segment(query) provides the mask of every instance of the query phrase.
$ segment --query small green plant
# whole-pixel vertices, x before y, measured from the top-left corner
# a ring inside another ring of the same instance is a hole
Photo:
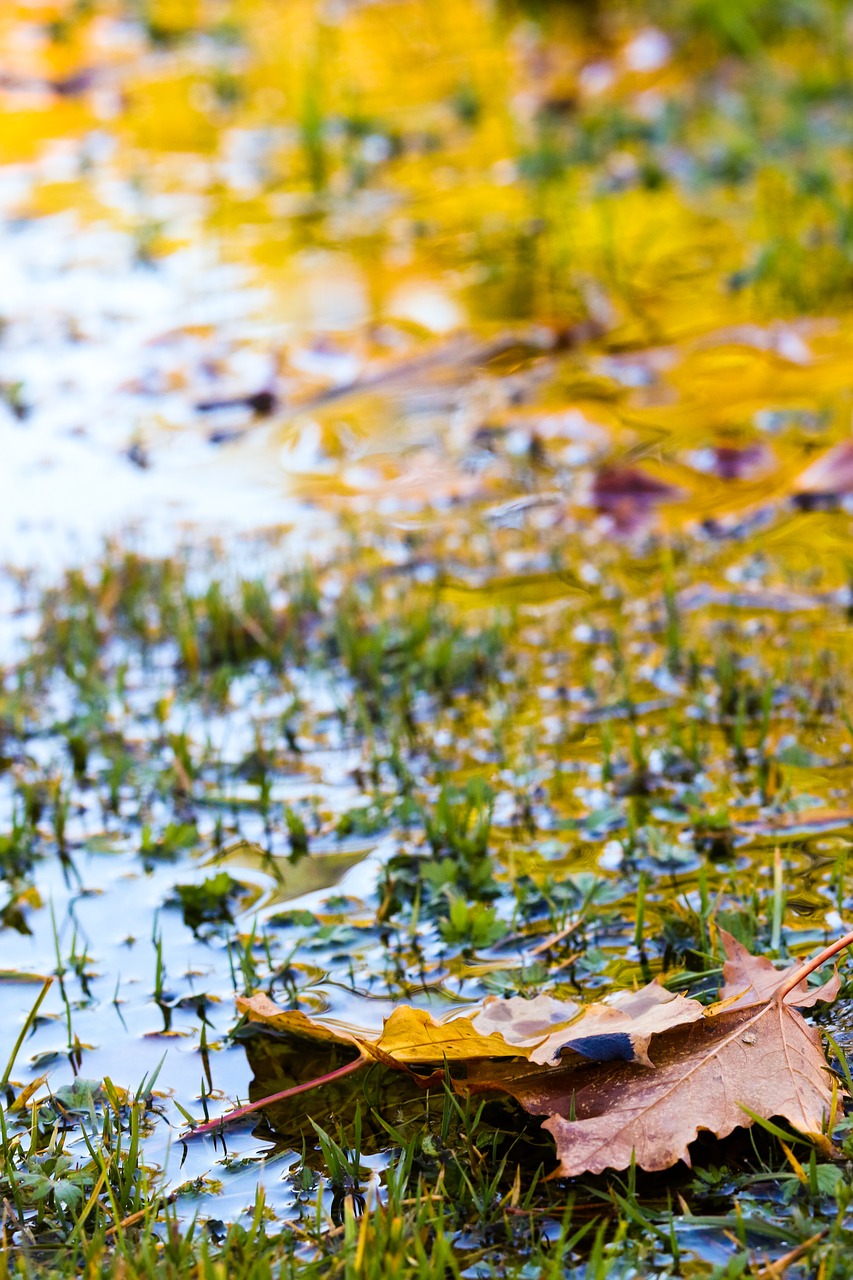
[[[177,884],[175,889],[181,908],[185,925],[195,932],[204,924],[223,924],[233,922],[231,903],[240,890],[240,885],[226,871],[221,871],[197,884]]]
[[[494,801],[493,791],[483,779],[472,779],[463,788],[443,782],[433,807],[424,811],[424,822],[427,839],[434,854],[448,853],[457,856],[464,862],[473,862],[484,857],[488,850]]]
[[[506,933],[506,924],[498,918],[495,908],[481,903],[470,903],[457,894],[450,892],[447,894],[448,904],[447,918],[440,921],[439,927],[442,938],[447,943],[460,943],[475,949],[489,946],[498,941]]]
[[[284,806],[284,815],[290,849],[290,860],[296,862],[309,854],[309,833],[304,819],[301,814],[289,806]]]

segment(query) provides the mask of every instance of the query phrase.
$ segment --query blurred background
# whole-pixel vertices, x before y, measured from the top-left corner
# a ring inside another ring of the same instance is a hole
[[[711,519],[734,502],[729,478],[789,488],[816,444],[808,415],[824,414],[817,444],[846,433],[848,322],[853,263],[849,6],[842,0],[685,0],[673,4],[490,0],[351,2],[347,0],[5,0],[0,17],[0,559],[23,566],[91,556],[105,535],[134,529],[149,550],[168,550],[190,527],[215,532],[287,527],[295,551],[332,534],[341,510],[418,510],[438,502],[529,493],[531,482],[498,475],[487,445],[500,437],[522,452],[532,438],[555,437],[565,465],[544,486],[570,503],[588,498],[587,464],[649,457],[657,471],[645,495],[600,492],[592,501],[632,523],[635,508],[686,495]],[[770,382],[803,410],[781,433],[764,394]],[[666,371],[679,385],[681,405],[648,389]],[[797,374],[813,361],[811,342],[821,348],[821,391]],[[559,415],[530,427],[540,409]]]

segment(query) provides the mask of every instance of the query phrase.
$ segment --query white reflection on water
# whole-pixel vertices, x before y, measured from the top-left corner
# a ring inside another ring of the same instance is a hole
[[[238,406],[219,416],[196,412],[197,402],[255,393],[273,379],[274,334],[263,318],[264,297],[238,268],[221,263],[201,238],[148,264],[140,259],[139,236],[104,223],[83,227],[71,213],[16,220],[22,177],[7,173],[0,189],[0,205],[7,206],[0,233],[0,563],[54,569],[70,561],[92,559],[105,537],[135,529],[137,544],[153,552],[168,553],[189,528],[220,534],[296,523],[307,538],[316,539],[317,519],[285,495],[282,472],[270,469],[266,426],[253,421],[251,409]],[[187,217],[177,218],[178,230],[189,230]],[[225,443],[211,444],[214,430]]]

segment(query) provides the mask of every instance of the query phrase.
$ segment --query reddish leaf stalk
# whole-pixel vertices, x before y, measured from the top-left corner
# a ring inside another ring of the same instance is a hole
[[[849,946],[853,946],[853,930],[826,948],[813,958],[805,962],[792,973],[785,983],[778,988],[773,997],[776,1002],[780,1002],[802,981],[831,958]]]
[[[194,1127],[182,1135],[182,1140],[220,1132],[224,1127],[271,1104],[300,1094],[341,1079],[359,1070],[371,1060],[362,1052],[354,1060],[333,1071],[304,1083],[262,1098],[254,1102],[237,1108],[216,1119]]]

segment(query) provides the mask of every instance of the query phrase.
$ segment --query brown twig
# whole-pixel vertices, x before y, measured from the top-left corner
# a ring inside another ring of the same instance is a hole
[[[108,1237],[144,1219],[148,1215],[152,1213],[152,1203],[114,1223],[106,1229],[104,1236]],[[173,1193],[159,1198],[155,1203],[157,1213],[163,1207],[175,1202],[177,1196]]]
[[[792,1265],[807,1253],[812,1246],[818,1242],[828,1233],[825,1228],[775,1260],[754,1273],[756,1280],[781,1280],[788,1267]]]
[[[576,920],[564,928],[552,934],[532,948],[531,948],[529,955],[536,956],[552,948],[572,934],[579,926],[581,920]]]
[[[194,1127],[181,1135],[182,1140],[220,1132],[226,1126],[273,1103],[304,1093],[352,1074],[372,1060],[361,1050],[357,1058],[341,1067],[318,1078],[262,1098],[254,1102],[237,1108],[216,1119]]]
[[[581,951],[575,951],[558,963],[551,966],[550,973],[557,973],[568,968],[576,962],[584,952]]]
[[[27,1241],[31,1245],[35,1245],[35,1239],[28,1227],[17,1215],[13,1207],[5,1197],[3,1199],[3,1217],[4,1235],[5,1233],[5,1222],[9,1220]]]

